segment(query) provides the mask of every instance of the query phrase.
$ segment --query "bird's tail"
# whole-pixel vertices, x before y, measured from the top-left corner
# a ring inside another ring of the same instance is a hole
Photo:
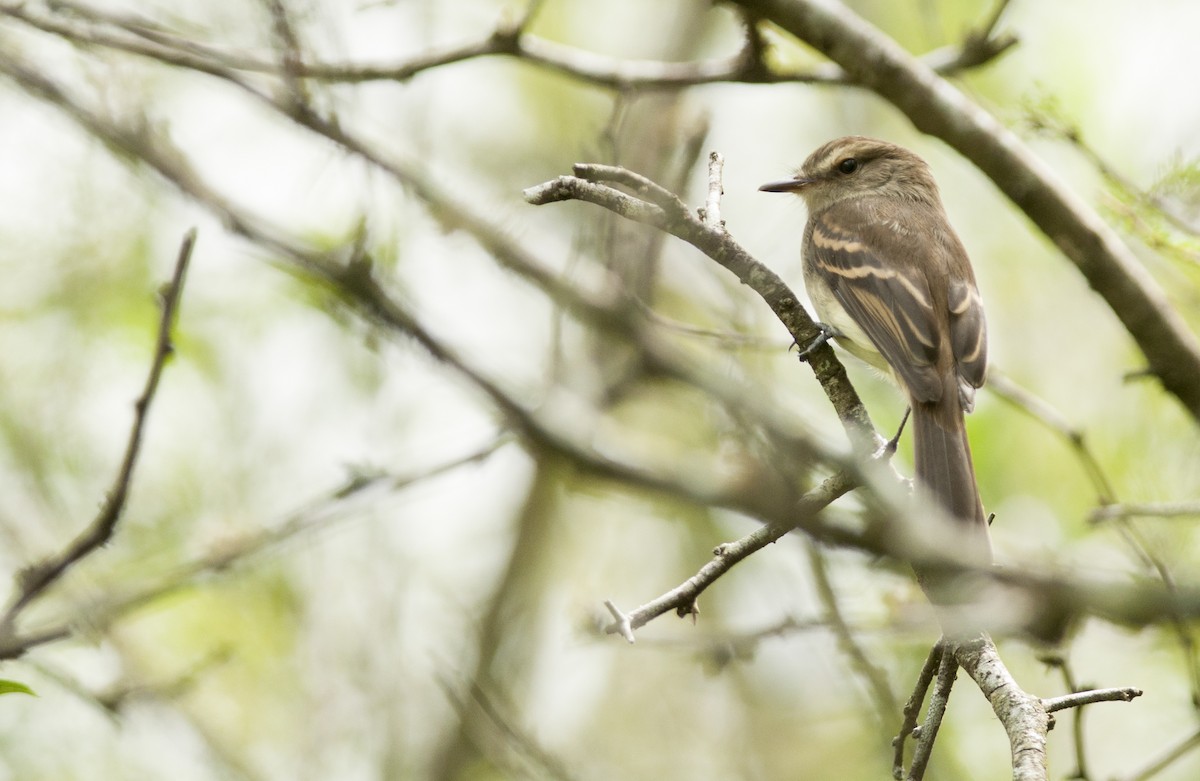
[[[915,469],[918,486],[955,521],[961,523],[961,533],[958,538],[963,544],[970,560],[990,562],[991,552],[988,530],[975,476],[963,413],[956,393],[945,395],[941,401],[932,403],[913,402],[912,417],[914,433]],[[933,602],[942,604],[957,600],[940,587],[931,574],[918,569],[918,579]]]

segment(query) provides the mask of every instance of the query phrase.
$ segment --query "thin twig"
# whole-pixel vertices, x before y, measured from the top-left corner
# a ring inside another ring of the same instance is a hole
[[[800,73],[774,70],[756,33],[748,33],[739,51],[731,56],[681,62],[624,59],[599,54],[530,34],[526,31],[537,5],[514,22],[502,22],[486,37],[456,45],[427,51],[401,61],[376,64],[286,61],[282,63],[178,36],[146,21],[57,0],[58,14],[34,13],[25,3],[0,4],[0,12],[46,32],[147,57],[204,72],[222,69],[294,79],[353,84],[377,81],[406,81],[433,69],[478,58],[500,56],[515,58],[583,82],[623,92],[677,91],[706,84],[738,82],[752,84],[801,83],[854,85],[841,68],[825,64]],[[929,53],[924,61],[939,74],[950,75],[974,68],[1000,56],[1017,42],[1012,36],[992,36],[969,35],[963,43]]]
[[[1073,776],[1081,781],[1090,781],[1090,777],[1085,741],[1084,718],[1086,710],[1081,706],[1072,713],[1072,740],[1076,757],[1076,770]],[[1082,687],[1078,685],[1069,662],[1065,656],[1054,654],[1049,654],[1041,657],[1041,661],[1059,670],[1063,677],[1067,692],[1079,692]]]
[[[77,635],[84,615],[89,628],[103,628],[130,611],[213,574],[231,571],[244,562],[275,549],[302,534],[324,529],[348,517],[352,503],[374,490],[396,492],[459,468],[484,460],[512,438],[501,436],[467,454],[409,474],[353,474],[342,484],[309,501],[270,527],[246,533],[238,539],[225,540],[198,558],[175,567],[164,576],[151,579],[124,593],[105,595],[103,602],[88,605],[66,620],[10,637],[0,638],[0,660],[17,658],[36,647],[63,640]]]
[[[26,569],[19,577],[19,589],[0,623],[0,636],[8,637],[14,630],[16,620],[22,610],[62,577],[72,566],[107,543],[112,537],[123,512],[143,439],[143,435],[149,412],[157,391],[164,366],[173,349],[171,337],[182,294],[188,266],[196,240],[195,228],[186,232],[179,249],[172,278],[160,292],[161,313],[154,352],[149,372],[141,394],[134,404],[135,412],[124,455],[116,476],[97,517],[59,553]]]
[[[926,771],[956,677],[958,664],[953,653],[943,653],[940,660],[936,680],[931,697],[925,722],[919,729],[908,776],[909,781],[921,781]]]
[[[942,659],[945,652],[945,639],[940,639],[931,648],[914,685],[913,690],[903,709],[903,722],[897,735],[893,740],[893,778],[897,781],[902,781],[904,774],[904,747],[907,739],[917,727],[921,709],[930,686],[936,674],[941,667]]]
[[[737,541],[720,545],[714,551],[714,557],[694,575],[676,587],[627,614],[618,609],[611,600],[604,603],[616,620],[604,630],[610,634],[619,634],[629,642],[634,642],[634,631],[655,618],[673,610],[690,611],[701,593],[735,565],[753,553],[778,540],[836,499],[854,487],[854,482],[848,475],[840,473],[829,478],[803,496],[794,510],[795,524],[765,524]]]
[[[1042,700],[1043,707],[1049,713],[1069,708],[1079,708],[1092,703],[1118,701],[1129,702],[1145,693],[1140,689],[1129,687],[1084,691]]]

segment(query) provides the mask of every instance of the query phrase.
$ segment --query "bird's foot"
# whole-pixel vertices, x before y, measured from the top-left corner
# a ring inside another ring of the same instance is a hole
[[[801,362],[807,362],[811,353],[832,339],[843,335],[835,328],[825,323],[818,322],[814,323],[819,331],[818,336],[811,341],[808,345],[799,351],[798,357]]]

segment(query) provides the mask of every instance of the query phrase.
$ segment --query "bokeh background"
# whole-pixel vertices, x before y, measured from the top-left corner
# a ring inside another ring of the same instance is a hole
[[[699,623],[663,617],[641,630],[634,646],[602,633],[605,599],[631,609],[690,577],[718,544],[752,531],[754,520],[598,478],[510,436],[508,420],[463,375],[353,313],[274,248],[236,234],[206,206],[0,75],[0,567],[6,579],[61,547],[93,518],[114,478],[153,347],[159,290],[187,228],[199,228],[174,346],[117,536],[22,615],[22,629],[67,625],[71,635],[4,664],[0,676],[30,685],[38,697],[0,697],[0,779],[879,778],[890,771],[891,722],[881,720],[879,694],[828,629],[830,606],[817,585],[826,578],[863,655],[902,702],[937,631],[921,614],[923,596],[902,570],[849,551],[819,551],[797,534],[745,561],[704,595]],[[1064,436],[1003,396],[984,391],[969,427],[999,560],[1067,567],[1115,580],[1148,574],[1194,583],[1199,554],[1194,517],[1090,524],[1098,501],[1174,502],[1200,496],[1200,442],[1194,421],[1154,381],[1135,378],[1144,361],[1112,312],[1038,231],[963,159],[873,95],[840,86],[725,84],[646,94],[616,91],[528,61],[493,55],[426,69],[405,80],[303,81],[308,101],[387,157],[402,160],[570,283],[595,286],[607,268],[680,347],[836,448],[846,444],[828,404],[767,307],[726,272],[683,243],[629,228],[594,206],[527,206],[520,192],[586,161],[627,164],[702,204],[706,154],[725,156],[724,220],[735,239],[800,289],[801,202],[755,191],[790,172],[821,142],[853,132],[909,145],[929,160],[974,263],[987,306],[995,371],[1079,431],[1109,487],[1104,488]],[[576,405],[589,442],[660,463],[710,459],[734,469],[755,436],[703,395],[644,374],[630,349],[568,317],[549,295],[501,268],[489,251],[421,193],[214,76],[34,27],[7,3],[0,5],[0,61],[32,68],[104,117],[167,143],[216,193],[289,239],[332,252],[363,251],[404,308],[478,372],[528,407]],[[1013,0],[997,26],[1020,41],[996,60],[954,76],[955,83],[1012,128],[1120,230],[1193,328],[1200,325],[1197,225],[1200,102],[1194,100],[1200,6],[1188,0]],[[84,30],[146,28],[280,63],[283,17],[307,62],[401,62],[486,37],[529,11],[526,3],[487,0],[298,0],[285,4],[199,0],[24,6]],[[1065,713],[1049,742],[1053,777],[1195,779],[1200,752],[1187,752],[1151,776],[1138,773],[1198,730],[1190,625],[1132,630],[1087,620],[1057,649],[1001,639],[1005,659],[1026,690],[1053,697],[1070,686],[1045,655],[1060,654],[1078,686],[1140,686],[1142,699],[1087,708],[1081,738]],[[544,0],[526,30],[539,39],[624,60],[697,60],[736,54],[745,33],[733,8],[690,0]],[[936,778],[1007,778],[1008,744],[982,696],[961,681],[933,761]],[[917,55],[959,43],[997,7],[977,0],[861,1],[849,5]],[[903,411],[899,394],[865,368],[849,366],[878,427],[891,431]],[[799,72],[822,64],[811,50],[768,28],[772,63]],[[250,74],[269,93],[283,80]]]

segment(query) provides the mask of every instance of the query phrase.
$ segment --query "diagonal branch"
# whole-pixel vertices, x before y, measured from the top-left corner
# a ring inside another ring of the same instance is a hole
[[[525,200],[535,205],[574,200],[596,204],[626,218],[661,229],[689,243],[734,274],[768,304],[798,344],[811,344],[820,332],[793,292],[779,276],[753,258],[719,225],[711,225],[693,214],[678,197],[637,174],[618,167],[577,163],[574,176],[564,176],[524,190]],[[852,442],[869,454],[876,446],[874,428],[863,405],[831,347],[827,344],[811,352],[810,365]],[[628,195],[610,184],[620,185],[633,190],[636,195]]]
[[[917,730],[921,707],[928,691],[941,667],[946,648],[944,640],[940,640],[932,646],[914,685],[913,690],[905,704],[902,712],[903,718],[899,733],[892,739],[893,751],[893,778],[900,779],[904,777],[904,746],[907,738]]]
[[[949,641],[942,640],[937,644],[943,647],[937,669],[933,692],[930,697],[926,722],[920,727],[908,776],[908,781],[920,781],[924,778],[936,739],[940,729],[959,666]]]
[[[1200,341],[1170,304],[1163,290],[1110,226],[1019,139],[997,119],[877,29],[839,3],[810,0],[734,0],[739,6],[770,20],[825,54],[855,81],[893,103],[920,130],[942,139],[972,162],[1053,241],[1108,304],[1140,348],[1152,372],[1200,423]]]
[[[179,565],[162,577],[145,577],[143,582],[132,588],[106,593],[99,602],[90,604],[65,619],[21,633],[0,637],[0,660],[19,658],[33,648],[77,636],[83,623],[91,629],[102,629],[136,609],[201,579],[236,570],[241,565],[302,535],[328,528],[350,517],[350,511],[364,496],[372,496],[384,491],[396,493],[467,465],[484,461],[508,441],[508,437],[499,437],[469,453],[409,474],[351,474],[346,481],[306,503],[273,525],[244,533],[237,538],[225,540],[197,558]]]
[[[838,473],[804,495],[787,515],[787,519],[765,524],[737,541],[720,545],[713,552],[713,558],[694,575],[676,587],[627,614],[610,601],[605,604],[615,620],[604,630],[610,634],[619,634],[631,643],[635,641],[634,631],[654,619],[672,610],[682,616],[697,613],[696,603],[700,594],[735,565],[757,551],[776,541],[797,528],[814,529],[814,515],[855,486],[854,480],[846,473]],[[816,537],[829,539],[835,532],[826,526]]]
[[[19,589],[0,623],[0,636],[8,636],[13,632],[16,619],[23,609],[63,576],[75,564],[107,543],[112,537],[124,509],[134,470],[142,444],[145,425],[167,359],[173,352],[171,336],[182,294],[187,269],[196,240],[196,232],[193,228],[185,234],[179,250],[172,278],[161,291],[161,314],[153,359],[142,393],[135,402],[135,415],[120,467],[98,515],[85,529],[60,552],[22,572],[19,578]]]
[[[989,702],[1008,735],[1012,760],[1012,781],[1043,781],[1047,779],[1046,756],[1046,743],[1050,720],[1044,701],[1022,690],[1003,663],[992,640],[985,635],[969,641],[954,643],[953,655],[958,664],[970,675]]]

